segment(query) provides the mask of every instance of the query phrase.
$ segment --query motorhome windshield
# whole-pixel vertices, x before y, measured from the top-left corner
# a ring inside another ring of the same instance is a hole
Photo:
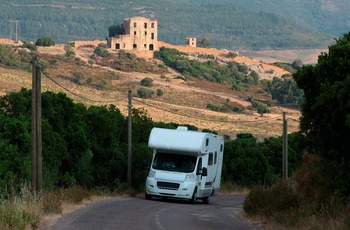
[[[196,156],[192,156],[180,154],[173,154],[167,153],[157,152],[152,165],[152,168],[155,169],[170,171],[184,172],[189,173],[194,171],[197,159],[197,157]]]

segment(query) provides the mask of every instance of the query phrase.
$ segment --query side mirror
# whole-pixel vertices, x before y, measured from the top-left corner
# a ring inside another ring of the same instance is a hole
[[[200,175],[204,176],[207,176],[208,175],[208,171],[206,167],[203,167],[202,170],[202,174]]]

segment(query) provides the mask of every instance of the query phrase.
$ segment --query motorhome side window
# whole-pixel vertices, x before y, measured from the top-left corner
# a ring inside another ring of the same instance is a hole
[[[198,163],[197,170],[197,174],[196,172],[197,175],[201,174],[202,166],[202,158],[199,158]]]
[[[213,153],[209,153],[208,164],[208,165],[212,165],[213,163]]]
[[[218,163],[217,162],[217,152],[215,150],[214,160],[214,164]]]
[[[154,159],[152,167],[155,169],[163,170],[167,171],[186,172],[186,173],[193,172],[196,164],[197,158],[196,156],[191,156],[183,154],[175,154],[171,153],[157,152]]]

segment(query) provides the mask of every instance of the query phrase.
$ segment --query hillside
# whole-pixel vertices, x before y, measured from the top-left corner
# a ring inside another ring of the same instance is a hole
[[[162,97],[154,95],[149,99],[134,98],[133,103],[133,108],[145,108],[153,121],[170,122],[194,125],[201,129],[211,129],[235,138],[236,133],[249,132],[260,138],[270,136],[282,135],[282,112],[286,112],[289,120],[289,132],[293,132],[299,129],[298,119],[300,115],[299,111],[278,107],[270,107],[271,112],[262,116],[253,111],[247,109],[245,113],[226,113],[211,111],[206,108],[208,103],[220,105],[228,102],[248,108],[251,104],[245,99],[254,92],[242,92],[232,91],[231,86],[216,83],[193,79],[186,81],[176,78],[178,74],[171,69],[165,74],[157,74],[134,72],[123,72],[107,67],[94,64],[91,68],[86,62],[92,53],[93,48],[74,48],[76,59],[81,61],[74,63],[61,60],[57,66],[46,69],[42,79],[42,90],[45,91],[64,92],[75,101],[89,105],[102,105],[115,104],[126,116],[127,108],[127,93],[130,89],[135,96],[140,85],[140,81],[146,77],[154,79],[154,83],[151,89],[155,91],[160,88],[165,92]],[[31,73],[20,70],[8,69],[0,67],[0,94],[19,90],[23,87],[31,89]],[[281,69],[246,57],[238,56],[235,61],[242,62],[261,68],[274,69],[275,76],[285,73]],[[53,47],[39,47],[40,57],[49,60],[52,55],[65,54],[64,45],[57,45]],[[92,78],[92,84],[75,84],[73,77],[75,72],[81,72],[85,78]],[[226,51],[212,49],[192,48],[188,51],[214,53],[219,54]],[[105,89],[97,89],[93,86],[107,80]],[[159,60],[145,59],[149,63],[157,64]],[[264,99],[264,95],[257,95],[259,98]],[[187,47],[176,47],[181,50]],[[48,76],[55,81],[50,80]]]
[[[252,49],[257,50],[266,49],[325,48],[333,39],[334,35],[326,34],[309,27],[304,26],[293,20],[294,18],[282,14],[276,9],[276,13],[262,10],[257,12],[249,8],[238,7],[234,4],[222,2],[204,2],[200,4],[188,1],[185,3],[172,0],[156,1],[157,0],[143,1],[139,0],[128,2],[117,0],[112,4],[107,0],[96,1],[88,0],[35,1],[19,0],[10,1],[6,0],[0,2],[0,29],[1,37],[10,37],[15,38],[15,24],[16,20],[19,26],[18,35],[19,39],[25,41],[34,41],[43,36],[51,36],[56,43],[66,43],[71,40],[80,40],[103,39],[108,35],[108,27],[121,24],[123,19],[136,16],[141,16],[158,20],[159,24],[158,39],[173,44],[180,45],[184,44],[186,37],[196,37],[198,41],[204,38],[208,39],[213,47],[222,48],[233,50]]]
[[[350,30],[350,14],[348,13],[350,10],[350,2],[346,0],[316,0],[310,1],[288,0],[251,0],[247,1],[233,0],[217,0],[215,4],[226,4],[258,13],[261,12],[266,12],[286,17],[305,27],[313,29],[317,31],[327,33],[339,37]],[[203,5],[212,3],[212,0],[172,0],[176,2],[195,3]]]

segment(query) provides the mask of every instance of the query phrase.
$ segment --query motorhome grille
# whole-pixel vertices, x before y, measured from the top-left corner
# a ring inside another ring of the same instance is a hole
[[[158,181],[157,183],[157,187],[160,189],[174,190],[178,190],[180,185],[181,184],[175,183],[164,182]]]

